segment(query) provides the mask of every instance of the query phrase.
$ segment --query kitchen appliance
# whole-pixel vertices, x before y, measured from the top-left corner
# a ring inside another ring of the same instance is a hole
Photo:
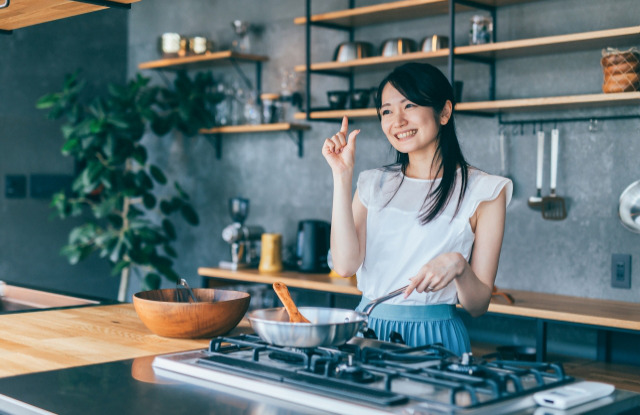
[[[302,220],[298,226],[296,254],[298,269],[303,272],[330,272],[327,261],[327,256],[330,246],[330,223],[319,220]]]
[[[576,380],[566,374],[561,364],[498,360],[493,358],[477,358],[470,353],[458,356],[438,344],[411,348],[401,343],[384,342],[369,338],[355,337],[342,346],[309,348],[291,348],[269,345],[253,334],[231,337],[212,338],[209,349],[158,356],[152,364],[156,375],[217,390],[222,385],[234,386],[241,395],[256,393],[296,404],[340,414],[411,414],[415,415],[470,414],[533,414],[537,406],[532,396],[536,393],[572,384]],[[571,413],[612,414],[640,405],[640,395],[617,389],[612,395],[584,404],[583,411]]]
[[[407,38],[394,38],[392,39],[388,39],[383,42],[380,51],[380,55],[384,57],[388,57],[400,55],[417,51],[417,46],[415,41],[411,39]]]
[[[259,262],[258,245],[264,230],[261,226],[248,226],[243,224],[249,212],[249,200],[237,197],[229,200],[229,212],[232,218],[233,223],[224,228],[222,234],[222,238],[231,245],[231,261],[221,261],[219,264],[220,268],[235,270],[243,268],[253,267],[257,267]]]

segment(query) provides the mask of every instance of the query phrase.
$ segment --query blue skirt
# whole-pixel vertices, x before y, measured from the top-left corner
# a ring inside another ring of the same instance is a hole
[[[399,332],[407,345],[414,347],[430,344],[439,343],[459,356],[463,353],[471,352],[470,342],[467,330],[459,316],[455,305],[445,304],[418,306],[379,304],[372,311],[368,320],[368,327],[375,332],[379,340],[389,341],[391,331]],[[363,297],[356,310],[361,311],[371,300]]]

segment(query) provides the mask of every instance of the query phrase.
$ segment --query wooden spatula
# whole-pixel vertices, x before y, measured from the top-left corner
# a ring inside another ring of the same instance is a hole
[[[300,313],[291,297],[291,296],[287,287],[284,283],[277,282],[273,283],[273,287],[278,297],[283,304],[286,310],[289,315],[290,322],[295,323],[312,323],[307,319]]]

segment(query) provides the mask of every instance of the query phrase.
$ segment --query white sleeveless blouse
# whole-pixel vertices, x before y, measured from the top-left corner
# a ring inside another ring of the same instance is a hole
[[[374,299],[409,284],[409,278],[415,275],[424,264],[441,254],[449,252],[458,252],[469,262],[475,237],[468,220],[481,202],[494,200],[506,185],[506,205],[510,203],[513,188],[510,179],[488,174],[470,167],[467,189],[458,213],[454,216],[459,197],[461,178],[459,169],[454,192],[447,206],[439,216],[425,225],[421,225],[417,216],[433,181],[403,177],[401,171],[388,171],[377,169],[364,171],[359,175],[357,184],[359,199],[367,209],[366,250],[364,261],[357,273],[358,288],[367,299]],[[456,285],[452,283],[444,289],[434,293],[418,293],[414,291],[407,299],[400,296],[385,302],[389,304],[415,305],[438,304],[458,304]],[[434,188],[439,184],[440,179],[435,179]]]

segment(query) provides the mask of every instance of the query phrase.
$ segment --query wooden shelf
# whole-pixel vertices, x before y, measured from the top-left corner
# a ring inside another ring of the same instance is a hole
[[[495,59],[559,53],[602,48],[613,46],[621,47],[634,45],[640,43],[640,26],[629,27],[578,33],[501,42],[479,45],[462,46],[454,48],[454,54],[462,56],[471,55],[478,57],[491,58]]]
[[[105,6],[100,6],[68,0],[11,0],[9,6],[0,10],[0,30],[9,31],[65,18],[102,10],[109,9]],[[140,1],[138,0],[112,0],[113,2],[125,5]]]
[[[459,113],[470,112],[482,112],[490,114],[525,111],[539,111],[562,110],[578,109],[592,107],[623,106],[640,105],[640,92],[630,92],[626,93],[619,93],[605,94],[601,93],[595,94],[532,98],[474,102],[462,102],[456,105],[456,109]]]
[[[449,49],[442,49],[434,52],[415,52],[389,57],[384,57],[378,56],[352,60],[345,62],[329,62],[315,63],[311,64],[311,70],[318,71],[324,71],[349,72],[357,70],[381,70],[394,67],[407,62],[429,61],[427,62],[437,65],[446,63],[448,58],[449,53]],[[306,72],[306,65],[298,65],[293,68],[297,72]]]
[[[592,107],[623,106],[640,105],[640,92],[626,92],[628,93],[596,94],[576,95],[552,97],[531,98],[470,102],[461,102],[456,105],[456,111],[460,113],[471,112],[493,114],[526,111],[543,111],[576,109]],[[378,116],[374,107],[365,109],[349,110],[313,111],[310,115],[310,119],[339,119],[346,115],[350,118],[370,118]],[[296,113],[296,119],[306,119],[306,113]]]
[[[172,58],[167,58],[140,63],[138,66],[139,69],[165,69],[170,70],[193,69],[215,65],[224,65],[230,63],[232,60],[246,62],[260,62],[267,61],[269,57],[258,55],[244,54],[231,51],[219,51],[217,52],[211,52],[201,55],[188,56]]]
[[[304,153],[303,150],[303,131],[311,129],[309,125],[290,123],[275,123],[271,124],[247,125],[220,126],[207,129],[202,129],[198,132],[206,137],[213,136],[216,153],[216,158],[220,160],[222,153],[222,144],[221,135],[226,134],[251,133],[270,132],[287,132],[298,149],[298,155],[301,159]]]
[[[449,0],[402,0],[393,2],[380,4],[313,15],[311,17],[311,23],[335,25],[345,27],[356,27],[396,21],[422,18],[427,16],[448,14]],[[535,1],[533,0],[477,0],[478,3],[495,6],[503,6],[507,5]],[[294,23],[298,25],[302,25],[306,24],[306,17],[299,17],[294,19]],[[468,7],[458,5],[457,10],[462,11],[472,9]]]
[[[614,45],[618,47],[629,46],[640,43],[640,26],[630,27],[537,38],[492,43],[479,45],[462,46],[454,48],[454,54],[459,57],[470,56],[494,59],[518,57],[545,54],[561,53],[582,50],[605,48]],[[311,70],[322,71],[351,72],[365,70],[380,70],[394,67],[402,63],[424,61],[437,65],[447,63],[449,49],[443,49],[433,52],[416,52],[390,57],[372,57],[343,62],[329,62],[315,63],[311,65]],[[306,72],[306,65],[296,65],[295,72]]]
[[[298,131],[309,130],[310,126],[302,124],[284,123],[272,123],[274,124],[244,125],[223,126],[207,129],[203,129],[199,131],[202,134],[224,134],[247,133],[265,132],[284,131]]]
[[[310,119],[340,119],[345,115],[351,118],[367,118],[376,117],[377,113],[375,108],[366,108],[364,109],[350,109],[336,110],[318,111],[314,111],[310,113]],[[300,112],[295,114],[295,118],[302,120],[306,119],[306,113]]]

